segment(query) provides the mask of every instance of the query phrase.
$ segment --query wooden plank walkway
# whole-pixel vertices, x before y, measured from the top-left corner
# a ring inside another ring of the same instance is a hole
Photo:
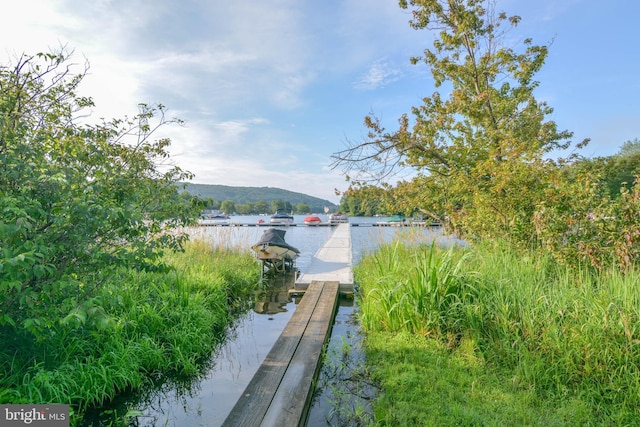
[[[260,426],[270,427],[277,426],[305,426],[313,390],[313,383],[319,371],[323,348],[329,336],[337,308],[339,283],[335,281],[313,281],[309,286],[289,322],[223,424],[228,427],[243,426],[251,427]]]
[[[313,258],[308,268],[296,281],[294,291],[304,291],[308,285],[314,281],[339,281],[342,291],[352,292],[354,280],[352,268],[352,254],[351,233],[350,224],[346,223],[342,223],[337,226],[328,240],[318,251]]]

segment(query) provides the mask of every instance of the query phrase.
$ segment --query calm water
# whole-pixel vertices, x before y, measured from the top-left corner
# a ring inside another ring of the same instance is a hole
[[[295,278],[293,274],[276,276],[270,284],[268,290],[259,295],[253,309],[236,321],[224,345],[212,356],[210,367],[199,378],[190,384],[174,385],[168,384],[126,403],[126,407],[142,412],[131,425],[144,426],[220,426],[225,419],[287,323],[295,310],[297,302],[289,297],[288,289],[293,286]],[[350,218],[352,224],[358,223],[364,226],[351,227],[352,233],[353,263],[357,263],[363,254],[396,237],[429,241],[436,239],[444,243],[451,242],[450,238],[443,236],[438,228],[369,227],[364,225],[382,220],[377,218]],[[282,227],[286,232],[285,241],[300,250],[300,255],[296,262],[296,268],[302,273],[309,266],[311,259],[333,232],[333,227],[310,227],[302,225],[304,216],[295,216],[295,227]],[[193,236],[202,237],[214,245],[247,248],[258,240],[267,227],[201,227],[190,231]],[[329,346],[340,346],[345,339],[350,342],[359,340],[357,324],[353,320],[353,300],[342,299],[340,303]],[[331,406],[329,399],[334,400],[319,390],[309,417],[309,425],[329,425]],[[254,216],[234,216],[232,222],[242,224],[254,224],[262,217]]]

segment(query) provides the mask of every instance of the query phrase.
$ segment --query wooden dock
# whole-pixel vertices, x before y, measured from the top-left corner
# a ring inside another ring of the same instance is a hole
[[[338,225],[332,233],[329,239],[318,251],[315,255],[306,271],[300,275],[290,293],[303,293],[313,281],[336,281],[340,283],[340,292],[344,294],[348,294],[353,292],[353,288],[354,280],[352,268],[352,249],[350,224],[344,223]]]
[[[209,223],[203,222],[196,225],[200,227],[286,227],[335,227],[342,224],[329,223],[311,224],[298,223],[286,224],[272,224],[267,222],[263,223],[240,223],[242,222],[224,224],[218,223]],[[418,227],[437,227],[443,224],[436,222],[413,221],[405,223],[390,222],[378,222],[348,223],[347,225],[351,227],[409,227],[413,226]]]
[[[260,426],[305,426],[313,390],[313,384],[319,371],[323,348],[330,334],[337,306],[339,283],[335,281],[314,281],[309,286],[289,322],[223,424],[228,427],[243,426],[251,427]]]
[[[282,427],[305,426],[314,389],[314,382],[319,372],[324,346],[330,335],[338,305],[339,294],[347,288],[353,289],[351,238],[350,224],[339,224],[332,233],[329,239],[315,255],[307,271],[298,278],[294,292],[303,295],[289,322],[279,337],[223,424],[227,427],[246,426]]]

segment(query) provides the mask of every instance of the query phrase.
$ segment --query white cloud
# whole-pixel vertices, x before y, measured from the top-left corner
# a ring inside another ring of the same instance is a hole
[[[34,53],[65,45],[77,52],[73,59],[82,67],[85,56],[92,66],[81,87],[81,94],[93,97],[96,103],[94,119],[136,115],[138,102],[161,103],[168,107],[168,113],[186,121],[186,126],[163,128],[160,132],[172,139],[171,153],[182,168],[195,172],[199,183],[235,185],[268,185],[333,197],[333,187],[347,187],[340,175],[327,169],[331,154],[342,149],[344,139],[357,139],[363,133],[362,118],[372,110],[392,123],[432,90],[432,81],[425,77],[425,67],[410,66],[409,59],[431,46],[432,34],[409,28],[410,13],[385,0],[350,0],[330,3],[281,0],[219,2],[199,0],[25,0],[12,2],[11,13],[0,14],[0,55]],[[546,0],[532,9],[531,2],[508,0],[504,9],[523,9],[523,23],[534,21],[544,36],[572,28],[568,17],[587,2],[576,0],[565,2],[552,20],[544,20],[555,3]],[[594,93],[592,112],[604,123],[606,114],[621,114],[612,108],[618,104],[633,117],[639,88],[628,83],[632,78],[606,82],[609,99]],[[554,57],[556,65],[542,83],[544,100],[574,102],[574,93],[565,94],[547,81],[558,78],[558,69],[566,75],[565,56]],[[626,55],[617,55],[607,62],[612,69],[633,71],[635,63],[621,64],[615,60],[628,62],[638,48],[630,44]],[[589,82],[602,82],[601,76],[589,75],[593,67],[585,68],[579,83],[574,77],[575,91],[590,91]],[[620,28],[631,28],[628,23],[605,20],[616,28],[593,33],[618,36],[621,41],[610,45],[623,48]],[[594,46],[586,32],[580,46]],[[634,130],[625,124],[626,134]]]
[[[389,61],[381,58],[371,65],[368,71],[357,80],[354,85],[355,89],[367,90],[371,90],[382,87],[399,80],[402,76],[402,72]]]

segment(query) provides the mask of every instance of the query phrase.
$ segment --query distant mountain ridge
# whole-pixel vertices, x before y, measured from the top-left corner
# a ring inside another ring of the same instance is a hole
[[[199,196],[203,198],[210,198],[216,201],[221,201],[230,200],[237,204],[243,204],[249,202],[255,203],[262,200],[269,203],[275,200],[281,200],[289,203],[294,206],[300,203],[306,203],[310,207],[312,212],[322,212],[325,206],[336,209],[337,205],[329,201],[308,195],[272,187],[241,187],[218,185],[186,183],[186,191],[193,195]]]

